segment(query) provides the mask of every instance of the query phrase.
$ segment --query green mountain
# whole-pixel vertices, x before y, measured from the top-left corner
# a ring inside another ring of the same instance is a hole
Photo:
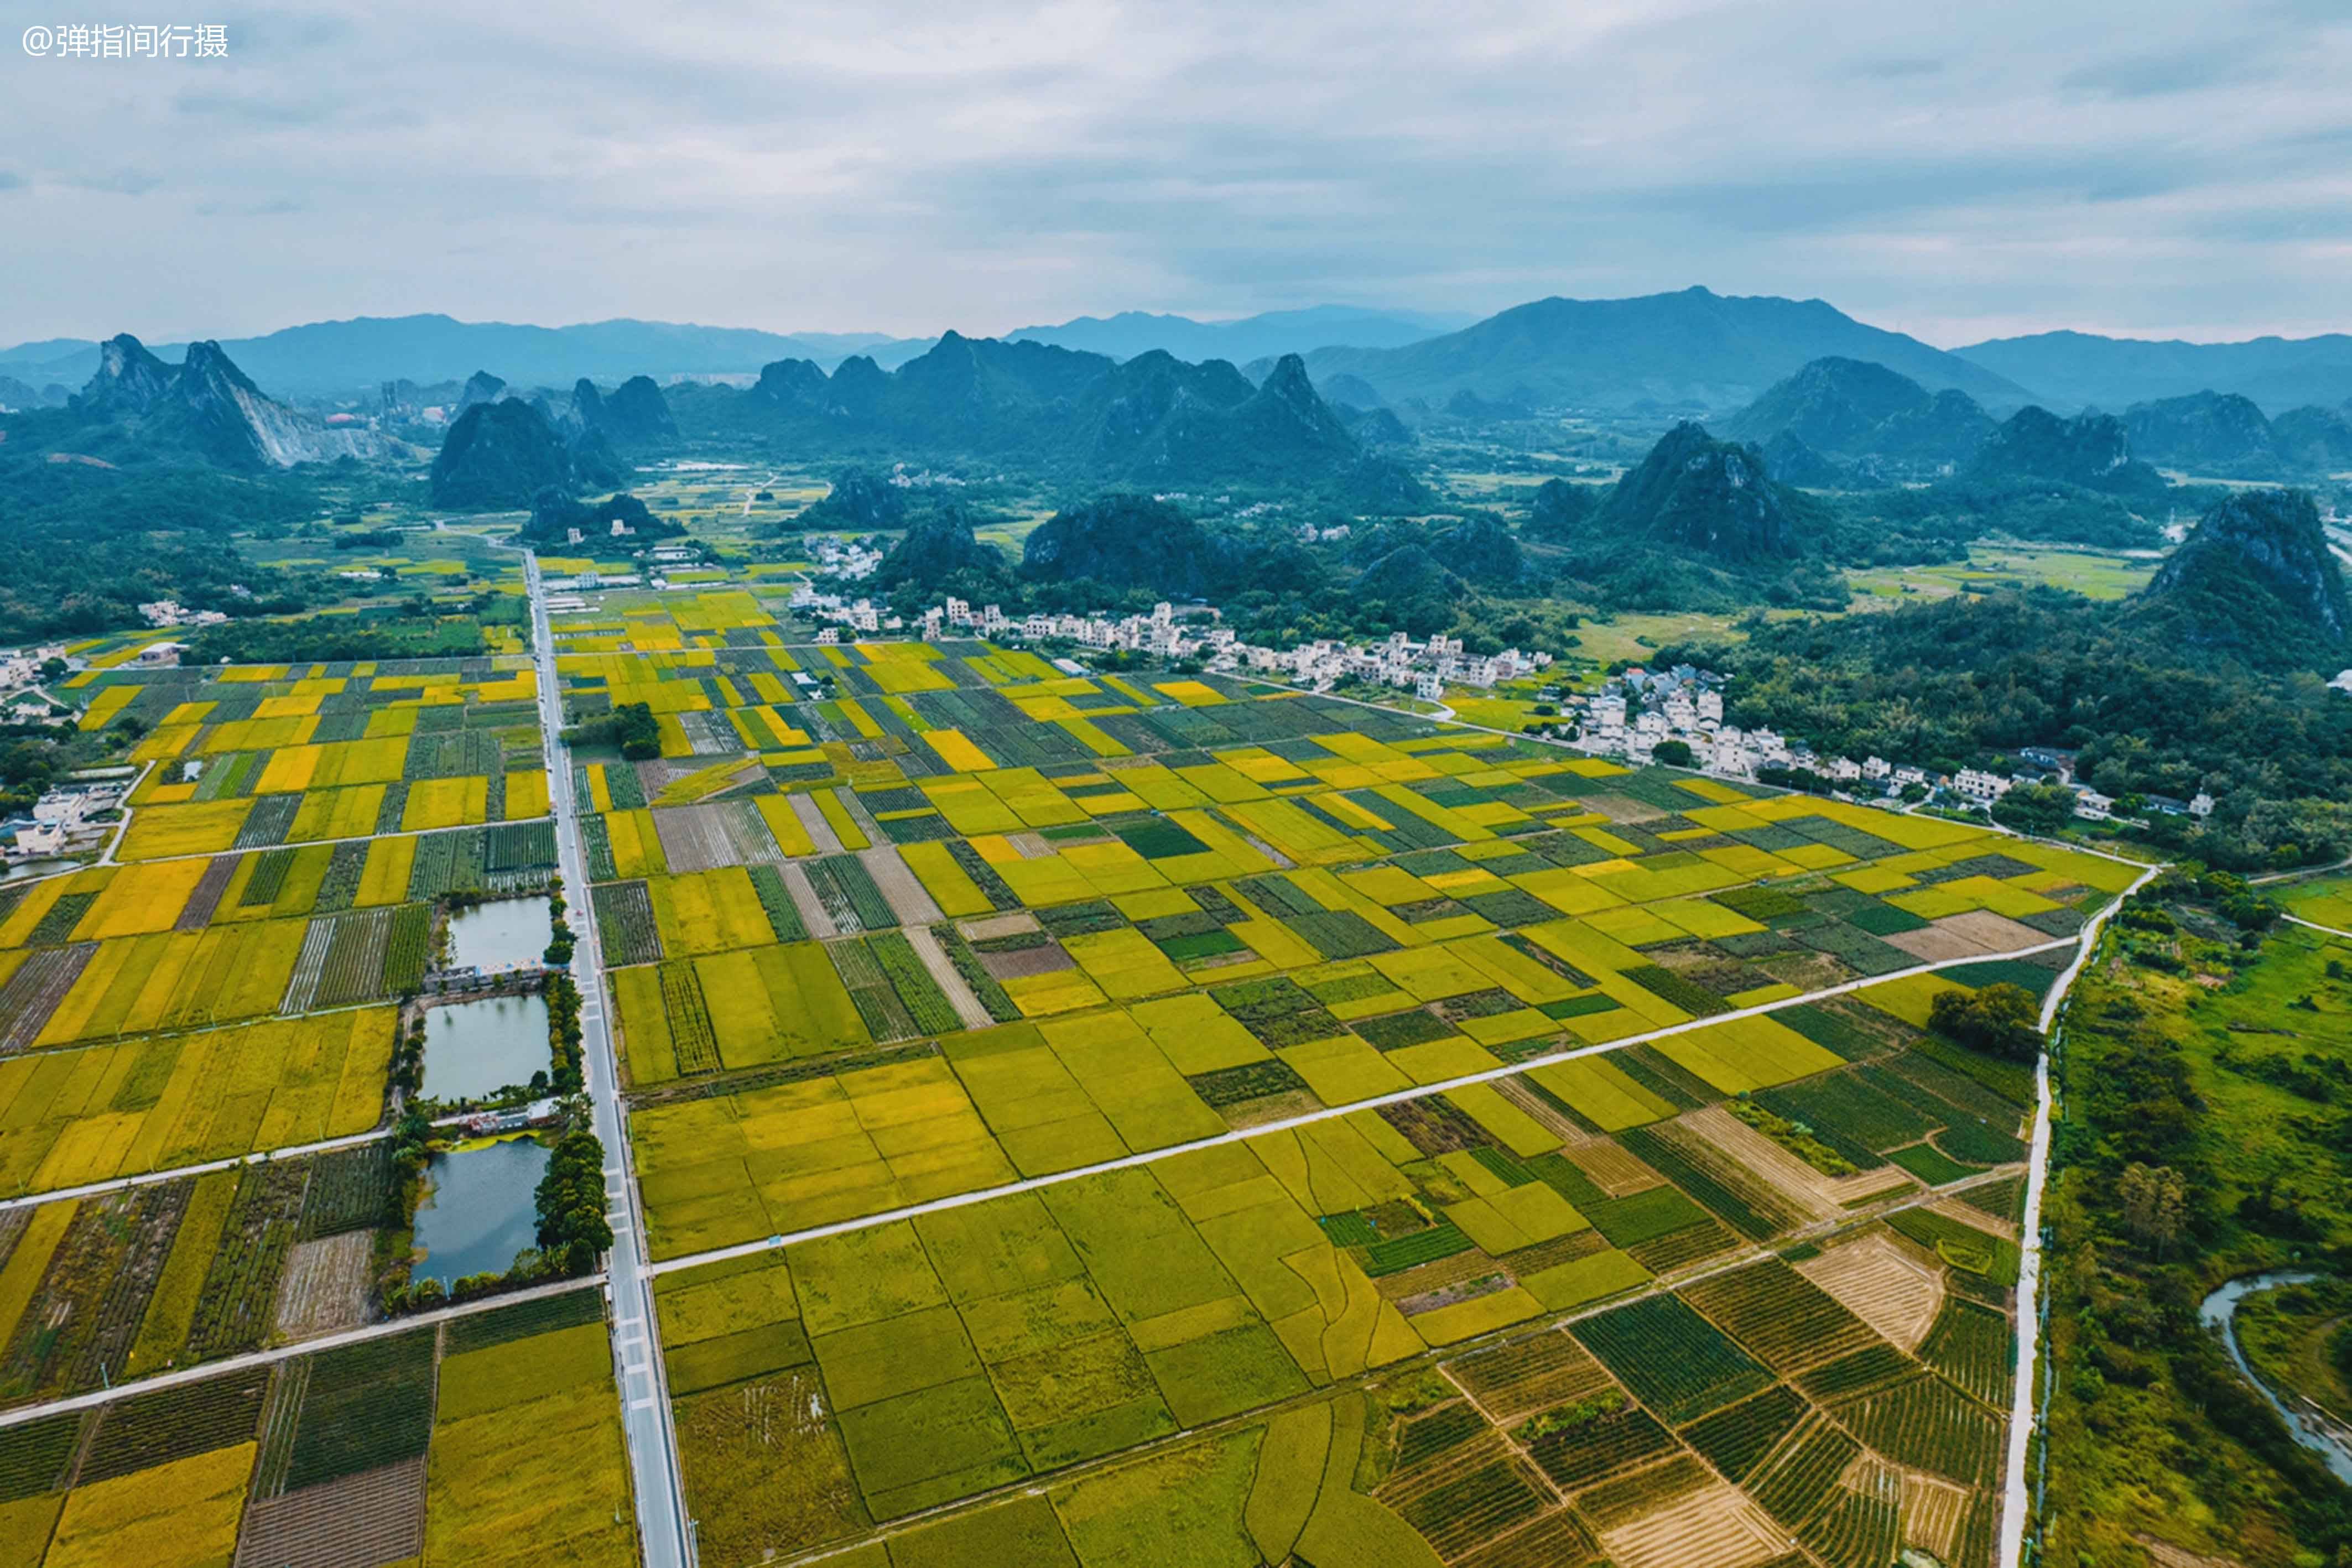
[[[592,428],[570,444],[535,406],[518,398],[480,403],[467,410],[451,427],[430,469],[430,497],[434,506],[469,509],[513,509],[530,506],[542,490],[564,493],[618,486],[625,474],[601,434]]]
[[[1552,542],[1568,542],[1579,537],[1599,510],[1608,492],[1601,486],[1576,484],[1562,478],[1550,478],[1536,488],[1524,530],[1528,538]]]
[[[2279,474],[2281,462],[2270,420],[2252,401],[2239,394],[2209,391],[2133,404],[2122,417],[2134,456],[2200,476],[2235,477],[2270,477]]]
[[[1594,520],[1591,532],[1598,537],[1704,558],[1721,565],[1743,565],[1789,559],[1800,553],[1795,524],[1757,448],[1712,438],[1702,425],[1687,422],[1675,427],[1614,487]]]
[[[772,362],[751,390],[675,387],[676,409],[688,430],[763,435],[796,448],[865,458],[1021,459],[1090,483],[1162,487],[1240,483],[1330,486],[1345,483],[1364,448],[1316,392],[1295,356],[1277,363],[1258,385],[1222,360],[1191,365],[1156,350],[1124,361],[1037,342],[970,339],[950,331],[929,350],[890,372],[859,356],[845,361],[829,378],[807,360]]]
[[[906,525],[907,490],[878,472],[855,467],[840,471],[832,481],[827,495],[805,508],[791,525],[794,528],[845,530],[859,533],[896,529]]]
[[[951,591],[968,597],[1008,591],[1013,587],[1013,567],[1002,549],[978,540],[969,517],[960,506],[949,505],[914,520],[875,573],[876,587],[886,592],[909,587],[929,597]]]
[[[1933,394],[1917,382],[1882,365],[1839,357],[1812,361],[1725,422],[1721,427],[1727,438],[1763,445],[1769,452],[1776,438],[1788,434],[1813,453],[1831,457],[1882,459],[1905,467],[1936,469],[1969,463],[1994,427],[1994,422],[1965,392],[1949,388]],[[1807,466],[1793,449],[1782,448],[1781,465]],[[1787,481],[1816,486],[1823,481],[1810,477]]]
[[[527,543],[561,548],[571,542],[571,530],[579,529],[583,543],[613,538],[613,527],[618,523],[639,539],[655,539],[680,536],[688,532],[681,524],[654,516],[640,498],[627,493],[616,493],[599,504],[577,501],[562,490],[552,486],[539,491],[532,499],[532,517],[518,536]]]
[[[2315,668],[2335,673],[2347,656],[2352,621],[2342,570],[2327,544],[2315,505],[2307,491],[2273,489],[2235,491],[2206,513],[2186,540],[2127,608],[2127,620],[2170,645],[2231,656],[2261,669]]]
[[[1223,580],[1223,552],[1201,526],[1169,504],[1139,495],[1111,494],[1062,510],[1029,534],[1024,544],[1023,576],[1045,583],[1088,580],[1111,589],[1143,589],[1171,599],[1206,595]]]
[[[2110,494],[2151,497],[2161,495],[2168,484],[2152,466],[2133,457],[2128,433],[2120,418],[2090,413],[2064,420],[2036,405],[2020,411],[1989,434],[1970,467],[1970,476],[1988,480],[2030,479],[2060,482]]]
[[[1711,409],[1738,409],[1811,361],[1831,355],[1878,364],[1936,390],[1953,386],[1986,402],[2010,408],[2031,401],[2024,388],[1998,374],[1901,334],[1866,326],[1819,300],[1723,297],[1694,287],[1678,293],[1612,300],[1544,299],[1517,307],[1456,332],[1392,349],[1324,348],[1307,356],[1307,369],[1319,382],[1342,374],[1360,378],[1392,403],[1414,397],[1435,408],[1464,391],[1480,399],[1609,409],[1697,404]]]

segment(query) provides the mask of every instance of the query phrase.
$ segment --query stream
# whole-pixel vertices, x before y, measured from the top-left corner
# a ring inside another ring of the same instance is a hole
[[[2291,1406],[2255,1374],[2239,1344],[2233,1322],[2240,1301],[2249,1295],[2276,1288],[2320,1281],[2326,1277],[2309,1270],[2278,1270],[2231,1280],[2207,1296],[2200,1306],[2200,1319],[2208,1328],[2219,1330],[2239,1372],[2279,1414],[2295,1441],[2320,1456],[2334,1475],[2352,1485],[2352,1432]]]

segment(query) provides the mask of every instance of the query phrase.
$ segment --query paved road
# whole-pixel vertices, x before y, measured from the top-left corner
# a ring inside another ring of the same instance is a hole
[[[245,1354],[210,1361],[74,1396],[39,1402],[0,1412],[0,1430],[63,1412],[83,1409],[166,1388],[220,1377],[250,1368],[355,1343],[393,1336],[448,1319],[460,1318],[539,1299],[596,1287],[604,1283],[604,1275],[591,1275],[515,1291],[499,1293],[465,1303],[412,1314]]]
[[[525,553],[525,568],[533,619],[535,663],[561,870],[569,904],[567,919],[577,935],[572,967],[581,991],[584,1076],[593,1108],[593,1127],[604,1146],[614,1241],[607,1265],[614,1354],[646,1568],[686,1568],[692,1558],[651,1293],[651,1278],[645,1266],[639,1204],[627,1145],[616,1064],[604,1009],[603,967],[567,751],[562,743],[562,712],[546,599],[535,554]]]
[[[2062,937],[1999,954],[1979,953],[1927,963],[1882,976],[1865,977],[1830,988],[1591,1044],[1582,1045],[1507,1064],[1192,1141],[803,1229],[794,1232],[663,1260],[646,1267],[655,1275],[872,1228],[1119,1170],[1143,1166],[1179,1155],[1248,1140],[1467,1087],[1517,1077],[1549,1064],[1622,1051],[1633,1046],[1820,1001],[1880,985],[1998,958],[2024,957],[2073,946],[2077,938]]]
[[[2034,1384],[2042,1328],[2038,1281],[2042,1260],[2042,1215],[2052,1134],[2053,1111],[2049,1050],[2037,1061],[2035,1113],[2031,1138],[2024,1210],[2021,1226],[2021,1267],[2016,1292],[2018,1341],[2001,1518],[2000,1568],[2020,1568],[2032,1518],[2027,1475],[2029,1455],[2040,1407]],[[2073,984],[2088,963],[2107,916],[2164,868],[2151,865],[2083,928],[2077,956],[2050,988],[2039,1022],[2046,1035],[2053,1027]]]

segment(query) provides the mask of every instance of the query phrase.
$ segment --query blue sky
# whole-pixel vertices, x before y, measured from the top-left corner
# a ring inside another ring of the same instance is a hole
[[[1840,0],[1582,0],[1564,5],[1325,3],[761,4],[734,0],[492,5],[475,0],[345,0],[331,11],[226,7],[228,60],[35,60],[0,37],[0,344],[56,335],[241,336],[317,318],[416,311],[551,323],[626,316],[793,329],[985,332],[1130,308],[1217,317],[1326,302],[1482,313],[1544,295],[1617,296],[1685,287],[1811,297],[1943,345],[2055,327],[2198,340],[2352,329],[2352,5],[2340,1],[1977,0],[1964,8]]]

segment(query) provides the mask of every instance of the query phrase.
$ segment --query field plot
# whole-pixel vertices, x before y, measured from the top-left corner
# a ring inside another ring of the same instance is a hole
[[[11,1523],[9,1561],[29,1565],[142,1563],[311,1568],[378,1568],[390,1563],[545,1563],[629,1564],[636,1560],[614,1386],[593,1291],[562,1315],[514,1318],[514,1308],[280,1362],[261,1372],[205,1380],[32,1423],[0,1435],[9,1462],[0,1508]]]
[[[1915,1513],[1971,1563],[1990,1547],[1989,1496],[1976,1472],[2008,1334],[2001,1237],[1937,1198],[2007,1182],[2021,1159],[2026,1084],[1923,1029],[1937,990],[2006,980],[2046,988],[2080,923],[2129,881],[2128,868],[1952,824],[1607,763],[1237,682],[1076,677],[985,645],[781,647],[744,596],[711,595],[638,606],[564,636],[559,667],[576,712],[641,700],[665,717],[663,763],[581,768],[644,1197],[665,1343],[691,1509],[712,1561],[748,1562],[857,1540],[901,1517],[1020,1482],[1024,1499],[889,1536],[871,1563],[948,1562],[971,1550],[1042,1562],[1569,1563],[1864,1559]],[[1151,1163],[699,1267],[699,1253],[1140,1155]],[[1243,1425],[1109,1471],[1058,1472],[1225,1416]],[[1988,1318],[1937,1317],[1951,1277]],[[1305,1115],[1306,1124],[1198,1150],[1184,1145]],[[1440,1375],[1380,1370],[1459,1345]],[[1328,1388],[1266,1429],[1250,1412]],[[1948,963],[1830,1000],[1818,993]]]

